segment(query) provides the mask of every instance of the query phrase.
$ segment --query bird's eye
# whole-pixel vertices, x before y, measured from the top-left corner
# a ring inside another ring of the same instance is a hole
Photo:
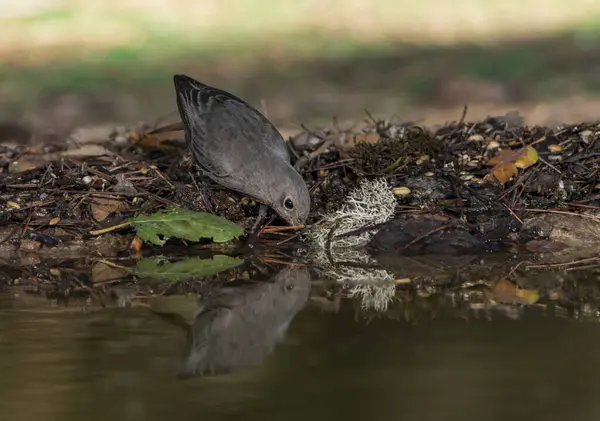
[[[284,207],[288,210],[290,210],[294,209],[294,203],[292,199],[289,196],[284,199],[284,204],[283,202]]]

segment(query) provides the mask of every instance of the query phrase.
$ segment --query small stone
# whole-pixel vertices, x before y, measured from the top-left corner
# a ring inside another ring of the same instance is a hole
[[[486,145],[486,149],[490,150],[495,149],[500,147],[500,143],[498,141],[492,140]]]
[[[399,196],[405,196],[410,194],[411,192],[410,188],[406,187],[397,187],[392,190],[392,191],[394,195]]]
[[[472,134],[468,139],[468,141],[480,142],[484,141],[484,137],[482,135],[478,134]]]
[[[585,143],[589,143],[590,138],[594,136],[594,132],[588,129],[589,130],[582,130],[584,131],[580,132],[580,136]]]
[[[30,252],[36,252],[40,249],[41,245],[41,243],[37,241],[33,240],[25,239],[21,241],[20,245],[20,249],[21,251]]]
[[[548,150],[551,152],[562,152],[564,149],[561,145],[557,144],[552,144],[548,146]]]
[[[94,179],[90,176],[85,176],[82,178],[82,182],[87,185],[91,184],[93,180]]]
[[[548,294],[548,299],[555,301],[559,299],[560,299],[560,294],[556,291],[550,291]]]

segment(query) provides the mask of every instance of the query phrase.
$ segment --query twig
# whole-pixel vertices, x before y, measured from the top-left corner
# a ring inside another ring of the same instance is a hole
[[[159,177],[165,181],[173,190],[176,187],[158,170],[160,169],[156,168],[157,167],[153,168],[153,169]]]
[[[600,260],[600,256],[595,256],[597,257],[586,258],[578,260],[563,263],[547,264],[532,265],[528,265],[527,268],[547,268],[556,267],[571,266],[576,265],[582,263],[592,262],[593,261]]]
[[[299,225],[295,226],[267,226],[263,227],[260,231],[262,233],[273,233],[287,231],[294,231],[300,229],[302,229],[306,227],[305,225]]]
[[[515,213],[508,205],[503,202],[502,204],[504,205],[504,206],[518,222],[522,225],[523,225],[523,222]]]
[[[89,234],[93,236],[95,236],[127,228],[131,228],[135,225],[131,222],[125,222],[120,224],[97,230],[90,231]]]
[[[554,210],[534,209],[525,209],[525,211],[529,212],[548,213],[561,214],[570,215],[588,218],[598,220],[600,220],[600,217],[596,215],[591,215],[580,213],[565,211]]]
[[[286,265],[293,266],[305,267],[306,265],[302,263],[294,262],[288,262],[273,258],[269,257],[260,257],[261,260],[266,263],[273,263]]]
[[[454,227],[454,226],[450,224],[448,225],[442,226],[432,230],[414,239],[404,246],[403,249],[406,249],[425,238],[439,231]]]
[[[507,279],[525,262],[521,261],[513,268],[511,270],[506,277]]]
[[[542,158],[543,157],[538,156],[539,161],[540,161],[555,171],[559,174],[562,175],[562,172],[554,166]]]

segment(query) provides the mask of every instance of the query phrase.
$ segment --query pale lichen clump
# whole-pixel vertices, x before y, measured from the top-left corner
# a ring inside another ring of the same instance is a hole
[[[387,309],[389,304],[394,298],[396,289],[395,284],[392,279],[392,282],[384,285],[372,285],[358,284],[348,289],[350,297],[360,297],[361,301],[361,308],[366,311],[371,309],[377,312],[385,312]]]
[[[353,266],[341,264],[333,264],[327,260],[320,260],[318,267],[322,276],[335,280],[345,286],[349,296],[353,298],[360,298],[361,302],[361,308],[364,310],[372,309],[379,312],[387,310],[388,305],[395,295],[396,282],[394,275],[383,269],[377,268],[376,263],[364,250],[356,249],[341,249],[337,248],[334,253],[336,261],[345,262],[352,262]]]
[[[327,248],[328,239],[331,229],[336,230],[329,245],[329,249],[359,247],[364,246],[371,239],[373,231],[366,231],[359,234],[340,238],[341,235],[358,229],[386,222],[393,216],[396,204],[396,198],[387,182],[384,178],[370,180],[362,180],[357,187],[348,197],[345,203],[337,211],[325,216],[321,224],[307,233],[307,239],[315,250],[323,250]]]
[[[372,237],[377,225],[387,221],[395,214],[396,198],[384,177],[373,180],[362,180],[340,209],[324,217],[322,223],[307,233],[306,238],[311,245],[311,259],[314,265],[324,276],[346,285],[351,297],[360,297],[362,309],[373,309],[377,311],[385,311],[395,292],[395,280],[393,275],[384,269],[377,268],[376,262],[365,252],[364,248]],[[340,238],[341,235],[361,229],[360,233]],[[353,265],[336,264],[335,262],[353,262]],[[367,227],[374,227],[370,231]]]

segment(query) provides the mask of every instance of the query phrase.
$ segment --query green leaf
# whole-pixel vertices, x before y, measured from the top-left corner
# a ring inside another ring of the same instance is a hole
[[[134,224],[137,234],[143,241],[161,246],[165,244],[169,237],[173,237],[190,241],[198,241],[204,238],[219,243],[226,242],[243,235],[244,231],[242,227],[224,218],[209,213],[192,211],[182,208],[172,208],[149,215],[140,215],[129,220]]]
[[[160,259],[145,258],[140,260],[136,265],[134,270],[134,274],[140,277],[160,280],[181,281],[192,278],[210,276],[218,273],[238,266],[244,262],[243,259],[231,257],[226,255],[215,255],[212,259],[190,258],[174,262],[165,262]]]

